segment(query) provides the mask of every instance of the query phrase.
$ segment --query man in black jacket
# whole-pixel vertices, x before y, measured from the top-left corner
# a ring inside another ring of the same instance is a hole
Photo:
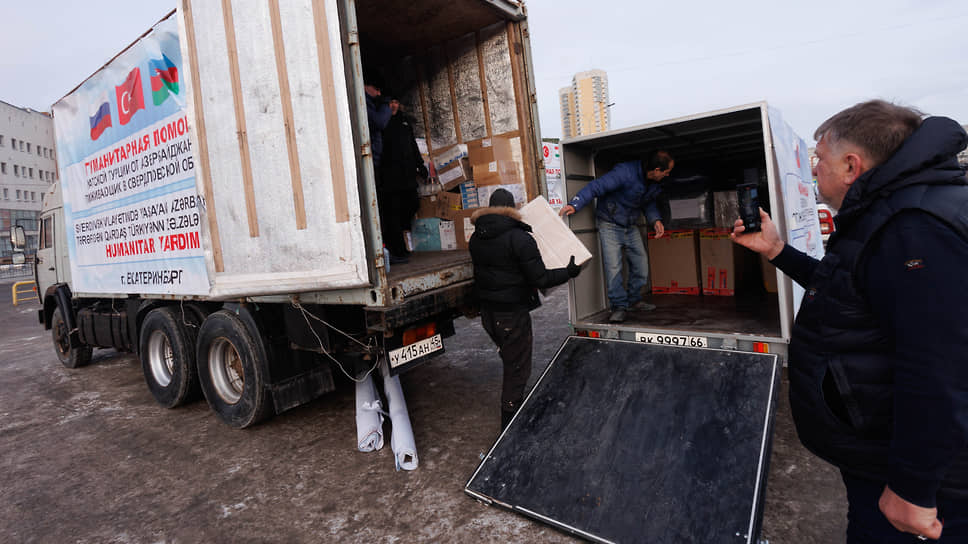
[[[469,248],[473,262],[475,283],[480,304],[482,325],[499,349],[504,368],[501,406],[502,428],[506,427],[524,399],[524,391],[531,371],[533,338],[530,311],[540,306],[537,290],[557,286],[578,275],[581,269],[572,257],[567,267],[549,270],[545,267],[529,226],[521,221],[521,216],[514,207],[514,199],[510,192],[499,188],[491,196],[488,208],[480,209],[471,216],[476,229],[469,240]]]
[[[382,152],[378,190],[378,197],[384,242],[390,253],[390,263],[407,263],[409,253],[404,238],[404,231],[411,229],[412,221],[419,206],[417,177],[426,178],[428,174],[415,140],[411,119],[401,110],[399,101],[393,97],[389,103],[391,118],[382,132]]]
[[[790,401],[799,437],[806,447],[841,470],[849,501],[847,542],[892,543],[941,538],[941,542],[968,542],[968,292],[968,183],[955,157],[968,143],[968,135],[953,119],[921,116],[920,112],[875,99],[846,109],[823,123],[816,132],[818,161],[815,172],[821,199],[839,211],[825,257],[820,262],[784,244],[768,216],[761,210],[762,232],[745,234],[741,221],[735,222],[734,241],[761,253],[806,289],[793,331],[789,353]]]

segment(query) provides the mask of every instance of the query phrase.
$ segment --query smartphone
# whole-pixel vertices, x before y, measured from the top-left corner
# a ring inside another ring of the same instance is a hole
[[[742,220],[745,228],[745,232],[757,232],[761,230],[758,196],[756,183],[741,184],[737,186],[737,192],[740,217]]]

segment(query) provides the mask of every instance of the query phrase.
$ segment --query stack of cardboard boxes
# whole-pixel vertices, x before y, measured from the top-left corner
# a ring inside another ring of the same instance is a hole
[[[434,151],[431,156],[432,173],[436,173],[436,181],[431,188],[422,188],[419,208],[412,234],[414,251],[430,251],[466,249],[474,228],[470,218],[479,207],[486,206],[493,191],[498,188],[505,188],[511,192],[519,206],[527,202],[527,191],[522,178],[523,166],[519,134],[514,132],[477,140]]]
[[[747,261],[755,254],[733,243],[730,237],[734,223],[739,214],[735,191],[723,191],[681,199],[671,199],[670,208],[678,213],[680,218],[690,220],[690,225],[697,228],[675,228],[667,231],[664,237],[656,238],[654,232],[648,234],[648,246],[652,292],[658,294],[676,294],[718,296],[735,296],[738,277],[748,268]],[[768,270],[764,268],[764,278],[770,280]],[[771,290],[768,283],[766,289]],[[775,281],[775,271],[772,276]]]

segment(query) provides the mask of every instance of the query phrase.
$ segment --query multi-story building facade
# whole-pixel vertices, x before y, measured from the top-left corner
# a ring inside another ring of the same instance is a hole
[[[559,90],[559,100],[561,111],[563,137],[567,138],[610,130],[609,101],[607,74],[601,70],[591,70],[574,74],[571,87],[566,87]]]
[[[11,225],[22,225],[27,232],[29,254],[37,247],[38,219],[47,187],[57,179],[57,169],[54,151],[54,132],[52,120],[48,114],[14,106],[0,101],[0,260],[10,256],[11,248],[9,234]]]

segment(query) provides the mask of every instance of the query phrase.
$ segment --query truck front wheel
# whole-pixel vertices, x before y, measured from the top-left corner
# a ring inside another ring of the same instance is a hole
[[[210,406],[224,422],[234,427],[243,428],[256,424],[269,416],[271,407],[266,388],[266,357],[260,338],[253,336],[239,317],[227,310],[221,310],[208,316],[201,327],[197,345],[197,359],[202,390]]]
[[[150,311],[142,324],[140,336],[140,352],[143,371],[148,388],[159,404],[167,408],[176,407],[198,397],[199,389],[195,359],[195,332],[198,328],[198,322],[190,311],[179,316],[172,307],[162,307]]]
[[[87,345],[75,347],[71,346],[70,332],[67,327],[64,321],[59,307],[55,307],[51,320],[52,339],[58,359],[67,368],[75,368],[86,366],[90,362],[92,354],[92,347]]]

